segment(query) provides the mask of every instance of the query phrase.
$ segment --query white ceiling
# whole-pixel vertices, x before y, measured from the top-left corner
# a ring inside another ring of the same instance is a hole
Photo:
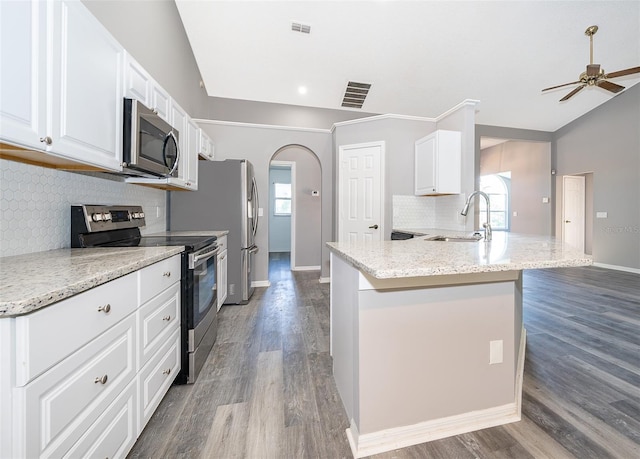
[[[466,99],[481,100],[476,122],[481,124],[549,131],[554,131],[610,99],[613,94],[599,88],[589,87],[566,102],[558,102],[572,87],[541,93],[542,88],[575,81],[589,62],[589,39],[583,33],[589,25],[599,25],[599,30],[594,37],[594,63],[600,63],[607,73],[640,65],[640,0],[618,1],[404,1],[252,1],[175,0],[209,96],[339,109],[348,80],[371,83],[372,88],[361,110],[366,112],[436,117]],[[612,80],[628,88],[640,81],[640,74]],[[291,22],[310,24],[311,34],[291,31]],[[307,94],[298,94],[299,86],[307,87]]]

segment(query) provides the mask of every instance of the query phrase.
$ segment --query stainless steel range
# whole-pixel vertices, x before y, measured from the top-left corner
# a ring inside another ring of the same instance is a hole
[[[140,228],[145,226],[145,216],[141,206],[122,206],[80,205],[71,207],[71,247],[123,247],[184,246],[185,250],[182,254],[181,300],[182,320],[182,367],[175,383],[193,383],[205,362],[215,341],[217,332],[217,274],[216,270],[218,249],[215,236],[187,236],[165,235],[141,236]]]

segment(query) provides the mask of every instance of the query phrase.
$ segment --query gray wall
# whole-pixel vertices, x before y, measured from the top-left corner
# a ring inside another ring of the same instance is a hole
[[[316,267],[321,265],[322,239],[321,231],[322,221],[322,168],[317,156],[305,148],[296,145],[286,147],[279,151],[273,156],[273,160],[291,161],[295,163],[295,248],[292,252],[292,268]],[[320,191],[320,196],[315,197],[310,193],[314,190]]]
[[[552,236],[551,183],[551,146],[549,142],[531,142],[509,141],[504,143],[482,150],[480,160],[480,175],[496,174],[502,172],[511,171],[511,204],[510,208],[511,232]],[[550,198],[548,203],[541,202],[543,197]],[[518,216],[513,216],[513,212],[517,212]]]
[[[385,141],[385,187],[384,206],[385,210],[384,223],[385,232],[384,239],[390,239],[393,221],[392,195],[414,195],[414,141],[436,130],[436,123],[431,121],[420,121],[386,118],[350,124],[340,125],[335,128],[333,136],[335,159],[336,164],[339,146],[378,141]],[[337,174],[337,168],[334,172],[333,184],[336,184]],[[336,211],[339,207],[334,203]],[[333,229],[337,233],[337,227]]]
[[[291,215],[274,215],[274,204],[275,200],[274,183],[291,183],[291,167],[271,166],[269,176],[269,206],[264,211],[268,212],[269,226],[269,252],[289,252],[291,249]]]
[[[130,1],[82,0],[85,5],[119,42],[186,111],[192,117],[206,116],[208,99],[205,89],[200,87],[201,76],[176,6],[174,1]]]
[[[334,123],[371,116],[376,114],[353,110],[338,110],[291,105],[260,102],[255,101],[210,97],[208,101],[208,109],[207,118],[216,120],[282,126],[327,129],[331,129]]]
[[[321,227],[321,276],[329,278],[329,252],[324,243],[333,240],[332,228],[333,224],[332,204],[333,200],[333,185],[331,173],[333,166],[331,135],[329,131],[268,128],[248,125],[229,125],[203,120],[198,120],[201,126],[214,141],[216,160],[244,158],[250,160],[253,164],[263,209],[268,195],[268,181],[270,162],[274,154],[283,147],[291,145],[304,146],[313,152],[319,160],[322,172],[321,183],[322,192],[320,197],[322,218]],[[260,249],[256,258],[255,280],[260,281],[268,279],[268,242],[269,224],[265,214],[261,219],[256,238],[256,242]]]
[[[640,85],[635,85],[602,105],[554,133],[558,176],[593,172],[593,212],[608,212],[608,219],[593,219],[593,256],[595,262],[640,270]],[[562,199],[559,191],[556,198]]]

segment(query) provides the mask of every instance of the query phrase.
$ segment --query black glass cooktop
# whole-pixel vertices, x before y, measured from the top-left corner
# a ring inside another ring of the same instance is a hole
[[[143,236],[100,244],[101,247],[148,247],[171,246],[185,246],[186,251],[197,251],[215,242],[216,238],[215,236]]]

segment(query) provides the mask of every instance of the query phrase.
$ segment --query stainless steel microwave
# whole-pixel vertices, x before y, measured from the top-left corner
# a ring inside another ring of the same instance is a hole
[[[180,155],[179,144],[179,132],[162,119],[153,111],[135,99],[124,98],[123,154],[123,166],[125,174],[134,176],[163,177],[177,176]]]

